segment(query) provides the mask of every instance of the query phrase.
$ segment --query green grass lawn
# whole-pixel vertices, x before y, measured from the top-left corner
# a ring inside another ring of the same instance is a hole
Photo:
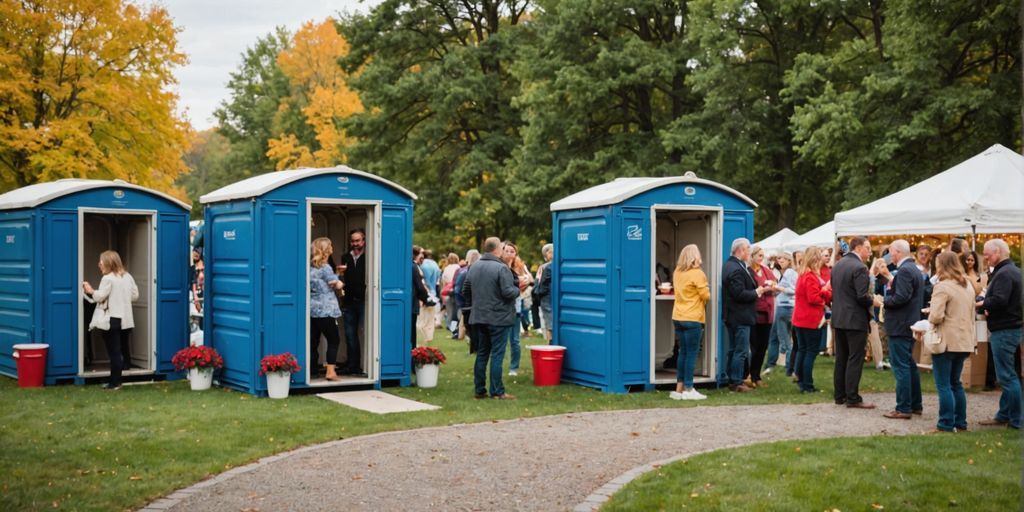
[[[711,452],[661,467],[628,484],[615,494],[602,511],[667,510],[733,511],[753,509],[771,511],[871,511],[875,510],[928,511],[942,510],[1007,511],[1021,509],[1021,454],[1024,447],[1020,433],[1006,429],[993,429],[978,432],[921,436],[856,438],[780,442]]]
[[[611,395],[574,385],[534,388],[528,350],[524,349],[521,376],[505,379],[508,392],[520,397],[517,401],[473,400],[471,360],[465,342],[446,340],[441,330],[437,343],[449,357],[449,364],[443,365],[437,389],[387,388],[394,394],[441,406],[442,410],[385,415],[361,412],[308,395],[293,396],[286,400],[268,400],[220,388],[202,392],[190,392],[187,381],[131,386],[110,393],[97,386],[62,386],[21,390],[12,379],[0,378],[0,510],[80,509],[112,510],[136,507],[212,475],[265,456],[305,445],[377,432],[584,411],[693,406],[697,403],[668,400],[666,391]],[[781,372],[767,376],[768,388],[744,395],[708,389],[709,398],[700,405],[830,402],[832,359],[819,358],[815,379],[826,392],[802,396]],[[890,373],[865,368],[862,391],[894,391],[894,382]],[[926,392],[935,389],[929,375],[921,376]],[[526,344],[543,343],[539,338],[527,338]]]

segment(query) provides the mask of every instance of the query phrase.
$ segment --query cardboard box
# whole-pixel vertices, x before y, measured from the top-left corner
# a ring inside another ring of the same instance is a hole
[[[988,342],[978,342],[975,353],[970,356],[965,362],[961,376],[962,385],[966,388],[984,386],[987,367]]]

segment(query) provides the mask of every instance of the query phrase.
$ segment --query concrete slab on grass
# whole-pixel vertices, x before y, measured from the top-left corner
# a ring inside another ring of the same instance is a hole
[[[340,404],[378,414],[432,410],[440,409],[440,407],[407,399],[376,390],[368,390],[366,391],[336,392],[317,394],[317,396]]]

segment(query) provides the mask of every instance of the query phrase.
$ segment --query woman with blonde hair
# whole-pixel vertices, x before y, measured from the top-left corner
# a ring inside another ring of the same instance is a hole
[[[792,322],[796,333],[798,349],[794,366],[794,372],[798,377],[798,381],[801,392],[807,393],[816,392],[813,380],[813,366],[819,348],[824,320],[825,305],[831,300],[831,283],[823,279],[820,273],[823,262],[822,250],[816,247],[809,247],[804,256],[804,270],[798,278],[795,290],[795,302]]]
[[[673,276],[673,284],[675,297],[672,316],[676,337],[679,342],[679,353],[676,366],[677,374],[676,390],[670,393],[670,398],[677,400],[702,400],[708,398],[693,387],[693,377],[697,359],[701,346],[701,339],[704,327],[706,305],[711,296],[707,277],[701,268],[702,262],[700,252],[696,245],[690,243],[681,250]]]
[[[751,332],[750,343],[751,353],[749,363],[749,387],[766,387],[761,378],[761,371],[768,348],[774,321],[775,305],[775,287],[777,283],[774,273],[764,263],[766,255],[764,249],[756,245],[751,248],[750,262],[748,269],[758,287],[763,287],[766,291],[755,300],[756,322]]]
[[[933,363],[932,367],[939,401],[937,431],[950,432],[967,429],[966,398],[960,377],[964,362],[975,349],[976,341],[974,321],[974,291],[966,277],[957,254],[946,250],[936,256],[935,269],[938,281],[933,290],[928,321],[936,327],[946,348],[944,352],[932,355]]]
[[[795,288],[798,276],[797,272],[792,268],[793,258],[789,252],[781,252],[776,257],[776,269],[781,277],[773,289],[777,294],[775,305],[774,321],[769,342],[765,374],[769,373],[776,364],[780,353],[785,354],[785,371],[787,376],[791,376],[793,372],[793,355],[791,333]]]
[[[311,370],[318,361],[318,347],[321,334],[327,339],[327,349],[325,357],[326,379],[330,381],[340,380],[336,372],[337,354],[340,343],[337,320],[342,315],[335,291],[341,290],[344,286],[327,262],[333,252],[332,242],[327,237],[320,237],[312,241],[310,248],[311,259],[308,274],[310,297],[310,338],[309,363]]]
[[[122,386],[122,370],[130,364],[122,349],[122,342],[127,339],[134,326],[133,313],[131,303],[137,300],[139,296],[138,288],[132,276],[126,271],[119,255],[116,251],[108,250],[100,254],[98,266],[103,275],[97,289],[93,288],[88,281],[83,281],[82,286],[87,301],[96,302],[96,308],[88,328],[103,330],[103,337],[110,360],[110,380],[103,388],[115,391]]]
[[[521,347],[520,343],[522,318],[525,313],[524,308],[524,299],[527,287],[533,283],[533,277],[518,254],[518,247],[511,241],[506,240],[503,244],[503,253],[502,260],[509,266],[513,273],[517,277],[520,296],[514,300],[516,313],[515,323],[509,333],[507,340],[510,346],[509,355],[509,376],[517,376],[521,358]]]

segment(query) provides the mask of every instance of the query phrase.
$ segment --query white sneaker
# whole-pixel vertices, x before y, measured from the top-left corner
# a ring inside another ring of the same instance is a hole
[[[702,400],[707,399],[707,396],[702,394],[695,389],[692,389],[685,391],[681,394],[683,400]]]
[[[766,375],[771,373],[773,368],[774,367],[769,367],[763,371],[762,375]]]
[[[518,376],[518,371],[516,370],[510,370],[508,373],[509,376]]]
[[[679,393],[681,392],[671,391],[669,397],[673,400],[684,400],[686,395],[685,392]]]

